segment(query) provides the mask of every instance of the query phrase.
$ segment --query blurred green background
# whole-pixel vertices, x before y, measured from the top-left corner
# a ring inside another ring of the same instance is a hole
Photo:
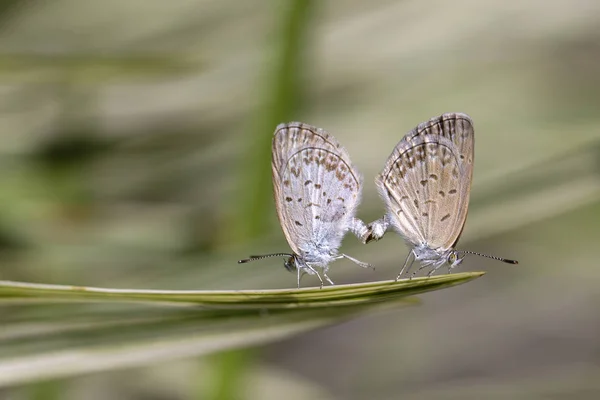
[[[283,399],[477,399],[598,398],[600,394],[600,272],[597,253],[600,234],[600,5],[599,1],[365,1],[91,0],[11,1],[0,4],[0,131],[0,277],[7,280],[130,288],[185,289],[259,289],[295,286],[295,276],[286,272],[278,258],[239,266],[236,261],[252,253],[288,251],[273,205],[270,169],[270,141],[275,124],[295,119],[327,129],[346,147],[365,178],[360,218],[371,222],[384,212],[372,181],[399,139],[417,124],[445,112],[468,112],[476,128],[476,163],[469,216],[459,248],[518,259],[518,267],[472,257],[461,265],[462,270],[487,270],[488,275],[467,285],[422,296],[423,305],[356,320],[258,348],[197,359],[156,362],[150,366],[1,388],[1,399]],[[363,270],[344,260],[331,265],[330,277],[338,284],[394,278],[408,252],[398,235],[389,234],[384,240],[364,247],[348,235],[342,250],[377,267],[375,272]],[[316,278],[306,276],[303,285],[317,285]],[[215,389],[214,381],[237,390]]]

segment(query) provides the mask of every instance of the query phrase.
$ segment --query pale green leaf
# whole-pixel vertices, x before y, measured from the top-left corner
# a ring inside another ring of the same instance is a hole
[[[483,275],[481,272],[453,274],[399,281],[387,281],[315,288],[239,291],[181,291],[110,289],[0,281],[0,311],[4,326],[0,333],[0,387],[30,381],[62,377],[117,368],[145,365],[159,361],[197,356],[230,349],[267,343],[353,318],[365,313],[416,303],[410,296],[463,283]]]

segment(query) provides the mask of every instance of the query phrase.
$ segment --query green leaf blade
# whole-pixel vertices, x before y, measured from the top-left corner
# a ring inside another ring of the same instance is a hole
[[[316,288],[259,290],[209,291],[146,290],[112,289],[76,286],[36,284],[6,281],[0,281],[0,302],[11,300],[74,301],[103,301],[195,304],[212,308],[303,308],[326,307],[377,302],[395,298],[418,294],[464,283],[484,274],[480,272],[470,272],[435,276],[426,278],[415,278],[411,280],[385,281],[332,286]]]
[[[372,313],[418,303],[413,295],[461,284],[481,276],[481,272],[444,275],[410,280],[374,282],[317,288],[233,291],[182,291],[113,289],[0,281],[0,313],[3,317],[3,328],[0,334],[0,387],[41,380],[60,378],[120,368],[149,365],[167,360],[194,357],[222,351],[269,343]]]

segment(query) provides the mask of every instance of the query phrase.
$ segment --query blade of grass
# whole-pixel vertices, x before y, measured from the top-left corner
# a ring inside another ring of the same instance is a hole
[[[257,115],[256,133],[250,136],[247,145],[247,156],[239,174],[240,180],[239,185],[242,201],[234,205],[239,212],[232,226],[236,236],[241,242],[256,237],[265,231],[269,215],[272,211],[272,201],[269,163],[271,135],[274,128],[278,123],[289,120],[302,101],[301,76],[308,35],[310,31],[310,21],[316,2],[309,0],[292,0],[284,2],[278,1],[274,3],[278,11],[282,6],[282,16],[277,15],[275,19],[281,24],[280,31],[275,36],[278,40],[274,61],[271,64],[271,53],[266,62],[268,69],[268,83],[265,87],[265,103]],[[230,381],[238,381],[242,379],[239,375],[244,373],[244,367],[231,368],[231,362],[216,363],[227,369],[215,373],[221,381],[215,382],[211,399],[226,400],[240,397],[240,393],[234,393],[225,388],[231,388]],[[248,365],[250,357],[237,356],[237,360]],[[198,398],[206,398],[201,394]]]
[[[170,304],[197,305],[214,309],[244,309],[313,308],[336,307],[386,301],[395,297],[404,297],[459,284],[483,275],[483,272],[467,272],[461,273],[415,278],[411,280],[385,281],[331,286],[320,288],[285,289],[263,290],[203,291],[113,289],[62,285],[55,285],[0,281],[0,302],[32,301],[39,300],[44,302],[53,301],[99,301],[144,302]]]
[[[278,41],[275,56],[275,63],[271,62],[272,57],[270,53],[266,62],[269,70],[265,72],[269,79],[266,89],[265,106],[261,108],[256,124],[256,132],[250,136],[247,145],[247,155],[241,168],[239,185],[242,201],[235,205],[240,212],[236,219],[237,233],[243,241],[258,236],[266,231],[266,224],[273,210],[270,159],[272,133],[276,125],[294,118],[295,112],[301,107],[303,95],[301,88],[301,81],[308,37],[311,17],[314,13],[315,3],[311,0],[294,0],[290,2],[276,2],[277,8],[283,7],[283,16],[277,19],[281,24],[281,32],[277,35]]]
[[[190,291],[126,290],[37,284],[0,281],[0,313],[3,317],[3,328],[0,332],[0,387],[26,382],[67,377],[87,373],[119,368],[149,365],[161,361],[203,355],[271,342],[370,313],[415,303],[412,295],[460,284],[479,277],[483,273],[461,273],[398,282],[390,281],[307,289],[247,291]]]

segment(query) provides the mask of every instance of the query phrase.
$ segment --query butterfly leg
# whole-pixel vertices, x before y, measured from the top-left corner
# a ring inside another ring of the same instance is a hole
[[[345,258],[353,262],[363,268],[369,268],[374,270],[374,268],[371,264],[364,262],[358,260],[352,257],[345,254],[342,254],[336,257],[336,259],[338,259]]]
[[[427,275],[427,277],[431,277],[435,272],[438,268],[436,268],[434,267]],[[451,267],[448,268],[448,273],[450,273]]]
[[[318,278],[320,281],[320,287],[322,290],[324,284],[323,280],[320,275],[313,267],[308,264],[305,264],[305,268],[310,271],[312,271],[312,274],[316,274]]]
[[[425,264],[420,267],[411,275],[411,279],[419,272],[425,268],[426,268],[432,264]],[[433,266],[435,267],[427,274],[427,277],[431,277],[435,272],[438,268],[438,267]]]
[[[324,271],[323,274],[324,277],[330,285],[335,285],[335,284],[328,276]]]
[[[448,274],[450,274],[454,268],[458,267],[461,264],[459,263],[457,264],[448,264],[447,266]]]
[[[411,250],[406,259],[404,265],[399,273],[396,278],[396,281],[398,281],[405,271],[408,273],[414,262],[416,258],[416,255],[415,255],[413,250]],[[409,265],[408,262],[411,257],[412,255],[412,260]]]
[[[449,263],[447,267],[447,273],[450,274],[452,269],[452,267]]]

